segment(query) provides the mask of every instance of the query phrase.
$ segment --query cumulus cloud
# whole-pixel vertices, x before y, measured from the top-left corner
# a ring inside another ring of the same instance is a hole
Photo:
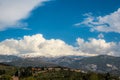
[[[107,55],[120,56],[119,51],[120,53],[119,46],[120,48],[120,43],[111,42],[107,42],[103,39],[96,39],[92,38],[87,41],[83,40],[85,39],[78,38],[77,41],[77,45],[75,46],[69,45],[63,41],[59,39],[45,39],[42,34],[38,34],[30,36],[25,36],[21,39],[17,40],[18,39],[7,39],[1,42],[0,43],[0,55],[14,55],[24,57],[36,57],[40,56],[51,57],[56,57],[63,56],[74,55],[85,56],[89,56],[104,55],[102,54]]]
[[[0,42],[0,54],[6,55],[6,54],[10,55],[14,54],[12,55],[27,56],[42,56],[51,57],[58,56],[73,55],[78,55],[78,54],[71,45],[66,44],[65,42],[59,39],[52,39],[48,40],[43,37],[42,34],[35,34],[37,35],[29,36],[24,36],[23,39],[18,40],[14,39],[7,39],[4,41]]]
[[[77,41],[79,50],[80,50],[84,53],[92,54],[101,55],[109,55],[116,56],[120,56],[120,54],[119,51],[120,53],[119,46],[120,48],[120,43],[111,42],[107,42],[103,39],[97,39],[91,38],[87,41],[84,40],[80,38],[78,38]]]
[[[83,24],[86,25],[91,28],[91,31],[95,31],[94,30],[101,32],[113,32],[120,33],[120,7],[118,10],[110,14],[104,16],[100,16],[96,17],[90,15],[92,14],[87,14],[86,16],[88,17],[83,20],[85,21],[75,24],[75,26],[79,26]]]
[[[19,22],[23,19],[27,18],[30,14],[30,12],[38,6],[41,6],[43,3],[44,2],[49,0],[0,0],[0,31],[3,30],[7,29],[8,28],[12,28],[16,27],[17,28],[26,27],[27,25],[28,24],[24,23]]]

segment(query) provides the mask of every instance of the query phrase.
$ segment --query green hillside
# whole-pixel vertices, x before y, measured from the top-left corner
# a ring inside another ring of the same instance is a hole
[[[15,67],[4,64],[0,63],[0,80],[11,80],[12,78],[12,77],[16,71],[16,68]]]
[[[65,67],[19,67],[19,68],[3,64],[0,64],[0,80],[13,80],[13,78],[19,78],[19,80],[120,80],[119,77],[120,76],[114,76],[108,73],[100,74],[102,73],[88,72],[84,72],[77,69],[72,69]]]

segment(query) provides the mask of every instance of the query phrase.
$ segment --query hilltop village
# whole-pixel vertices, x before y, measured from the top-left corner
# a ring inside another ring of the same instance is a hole
[[[88,71],[87,72],[79,69],[71,69],[71,68],[56,66],[58,67],[18,67],[12,66],[1,64],[0,65],[0,80],[120,80],[119,76],[115,76],[110,74],[111,73],[99,73]]]

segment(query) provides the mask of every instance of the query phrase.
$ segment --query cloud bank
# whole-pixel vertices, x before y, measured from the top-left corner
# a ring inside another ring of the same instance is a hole
[[[77,41],[78,46],[78,50],[79,50],[84,53],[92,54],[97,55],[107,55],[116,56],[120,56],[120,52],[119,54],[120,51],[119,46],[120,48],[120,43],[111,42],[107,42],[103,39],[99,39],[91,38],[87,41],[83,40],[85,39],[78,38]]]
[[[83,40],[85,39],[78,38],[76,42],[78,44],[75,46],[69,45],[63,41],[59,39],[49,39],[49,40],[44,38],[42,34],[37,34],[35,35],[29,36],[25,36],[21,39],[20,40],[14,39],[7,39],[1,42],[0,43],[0,55],[14,55],[22,57],[36,57],[40,56],[51,57],[68,56],[69,55],[89,56],[104,55],[102,54],[107,55],[120,56],[119,52],[120,52],[119,46],[120,48],[120,43],[111,42],[107,42],[103,39],[96,39],[92,38],[87,41]]]
[[[29,16],[31,11],[37,7],[43,5],[43,1],[44,2],[49,0],[0,0],[0,31],[4,30],[8,28],[18,28],[25,27],[28,25],[25,23],[21,23],[21,19],[22,20],[28,17]]]
[[[100,16],[96,17],[90,15],[92,14],[87,14],[86,16],[88,17],[83,20],[85,21],[75,24],[75,26],[79,26],[83,24],[91,28],[91,31],[95,31],[94,30],[101,32],[113,32],[120,33],[120,7],[118,10],[110,14],[104,16]]]

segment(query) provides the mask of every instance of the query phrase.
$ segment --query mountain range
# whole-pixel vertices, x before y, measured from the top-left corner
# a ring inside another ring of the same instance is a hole
[[[19,57],[11,55],[0,55],[0,63],[4,63],[10,65],[24,67],[30,66],[39,67],[49,67],[60,66],[67,67],[75,69],[80,69],[86,71],[92,71],[106,73],[104,72],[109,72],[113,74],[120,74],[120,57],[110,56],[106,55],[102,55],[91,57],[75,56],[70,56],[54,57],[26,57],[22,58],[24,57]]]

